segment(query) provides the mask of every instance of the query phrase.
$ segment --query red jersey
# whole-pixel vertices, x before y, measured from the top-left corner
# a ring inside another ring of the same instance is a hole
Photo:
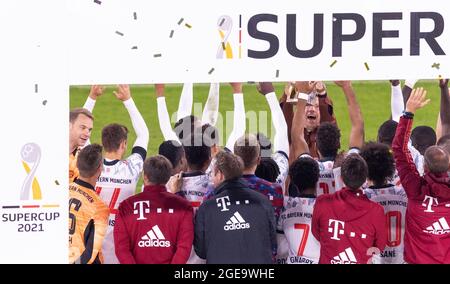
[[[144,191],[125,200],[119,205],[114,232],[115,252],[117,257],[121,263],[130,264],[136,263],[145,264],[185,264],[190,256],[194,236],[193,217],[193,210],[188,201],[167,191],[164,185],[144,186]]]
[[[385,247],[387,240],[384,211],[380,205],[368,199],[361,190],[353,191],[345,188],[335,193],[322,195],[317,198],[314,208],[312,223],[312,232],[315,238],[319,241],[321,246],[319,263],[324,264],[359,264],[370,263],[372,254],[375,253],[379,254]]]
[[[407,196],[408,200],[408,204],[406,214],[406,221],[404,258],[407,263],[450,263],[450,182],[447,173],[437,174],[426,173],[423,177],[420,176],[407,147],[413,123],[413,119],[402,117],[399,122],[393,144],[393,149],[395,161],[399,176]]]

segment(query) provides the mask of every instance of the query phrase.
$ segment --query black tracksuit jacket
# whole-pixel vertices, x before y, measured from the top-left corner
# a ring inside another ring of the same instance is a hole
[[[194,248],[199,257],[206,259],[207,263],[224,264],[273,264],[273,252],[276,248],[276,230],[275,217],[272,205],[265,195],[250,189],[242,179],[227,180],[215,189],[213,198],[203,202],[196,214],[195,221],[195,233]]]

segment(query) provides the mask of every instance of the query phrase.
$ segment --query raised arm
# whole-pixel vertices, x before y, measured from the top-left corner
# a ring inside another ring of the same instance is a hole
[[[309,148],[304,136],[305,118],[305,109],[306,105],[311,89],[309,82],[296,82],[296,90],[298,94],[297,108],[293,119],[291,133],[291,151],[289,157],[289,164],[292,164],[300,155],[305,153],[309,153]]]
[[[450,100],[448,84],[449,79],[440,79],[439,84],[440,89],[441,93],[440,114],[439,116],[441,124],[440,123],[441,127],[440,135],[437,139],[448,134],[450,134]]]
[[[246,126],[246,119],[244,101],[242,90],[242,83],[230,83],[232,87],[233,91],[234,109],[233,126],[233,130],[230,134],[226,143],[226,148],[233,153],[234,149],[234,145],[237,140],[238,139],[245,134]]]
[[[163,84],[155,84],[155,91],[157,99],[157,110],[160,129],[163,135],[165,141],[168,141],[173,140],[179,142],[179,140],[175,132],[174,132],[170,122],[170,117],[168,112],[165,98],[164,93],[165,85]]]
[[[191,115],[192,111],[193,99],[193,83],[184,83],[183,86],[182,92],[180,97],[178,110],[177,113],[177,121],[187,116]]]
[[[402,92],[404,104],[405,106],[410,96],[413,89],[414,89],[415,83],[418,81],[415,79],[406,79],[404,85],[404,87],[402,88]]]
[[[93,109],[94,109],[97,98],[101,96],[103,94],[104,88],[103,86],[97,85],[96,85],[91,86],[91,87],[89,95],[83,107],[84,108],[88,110],[92,113],[93,113]],[[90,137],[86,142],[84,146],[84,147],[91,144],[90,139]]]
[[[282,96],[279,103],[281,108],[287,125],[288,137],[288,143],[291,144],[291,132],[292,122],[294,114],[293,107],[293,103],[288,102],[287,99],[291,94],[292,90],[295,94],[295,87],[294,83],[290,82],[287,82],[285,86],[283,95]]]
[[[88,110],[92,113],[95,106],[96,101],[98,97],[99,97],[103,94],[104,88],[103,86],[97,85],[92,85],[90,91],[89,95],[83,107],[84,108]]]
[[[329,122],[336,123],[336,119],[334,115],[333,106],[331,99],[327,96],[327,92],[326,87],[324,83],[320,81],[319,80],[316,84],[315,88],[319,101],[320,123],[325,122]]]
[[[426,99],[426,92],[422,88],[413,90],[409,99],[406,105],[405,114],[400,119],[392,145],[396,167],[402,184],[409,198],[420,196],[420,190],[421,178],[408,149],[408,144],[413,123],[413,118],[416,111],[429,103],[429,99]]]
[[[272,121],[275,130],[274,141],[274,152],[284,152],[288,157],[289,153],[289,144],[288,139],[287,124],[284,117],[282,110],[279,105],[274,89],[273,84],[269,82],[261,82],[259,84],[258,91],[265,96],[271,111]]]
[[[118,90],[113,92],[118,99],[122,101],[128,112],[130,116],[132,124],[136,134],[136,140],[133,145],[133,149],[132,152],[136,152],[141,154],[144,161],[145,158],[149,140],[149,132],[146,124],[141,114],[137,108],[131,96],[129,85],[118,85]]]
[[[219,104],[219,100],[220,84],[218,83],[211,83],[210,86],[208,97],[203,111],[202,120],[202,125],[208,124],[214,126],[216,123],[218,118]]]
[[[402,91],[401,87],[400,82],[399,80],[390,80],[391,86],[391,112],[392,120],[398,122],[402,113],[404,109],[404,104]]]
[[[348,107],[351,124],[351,128],[349,142],[349,148],[357,148],[361,149],[364,143],[364,123],[360,107],[356,99],[356,96],[352,86],[351,81],[336,81],[335,83],[342,89],[345,95]]]

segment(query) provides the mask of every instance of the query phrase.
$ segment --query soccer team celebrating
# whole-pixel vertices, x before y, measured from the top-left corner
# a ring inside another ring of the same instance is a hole
[[[97,98],[103,94],[104,86],[92,86],[85,105],[70,112],[69,199],[69,263],[144,264],[383,264],[413,264],[450,263],[450,97],[447,79],[439,79],[440,107],[436,130],[426,126],[412,127],[416,111],[429,103],[424,88],[414,88],[416,80],[406,80],[403,89],[399,80],[391,80],[391,117],[379,126],[377,141],[365,141],[364,122],[351,81],[335,81],[346,97],[351,127],[347,151],[341,151],[341,134],[325,84],[317,81],[287,83],[281,98],[277,98],[272,83],[259,83],[257,89],[265,98],[270,109],[274,133],[273,142],[263,133],[246,133],[246,118],[242,83],[231,83],[234,104],[232,132],[228,136],[224,147],[220,146],[219,130],[215,126],[218,119],[219,84],[212,82],[201,118],[192,115],[193,85],[189,83],[183,85],[176,122],[172,129],[166,104],[163,84],[155,84],[158,119],[164,139],[159,146],[158,154],[148,157],[149,130],[134,102],[128,85],[118,85],[114,94],[128,111],[136,137],[130,154],[127,158],[128,128],[114,122],[101,129],[101,144],[91,144],[89,140],[94,124],[93,112]],[[135,188],[142,176],[143,188]]]

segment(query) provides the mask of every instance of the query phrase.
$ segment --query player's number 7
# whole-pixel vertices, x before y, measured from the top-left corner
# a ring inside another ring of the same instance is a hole
[[[297,256],[303,256],[304,251],[307,241],[309,234],[310,229],[310,225],[308,224],[294,224],[294,229],[302,230],[301,234],[302,233],[298,250]]]

